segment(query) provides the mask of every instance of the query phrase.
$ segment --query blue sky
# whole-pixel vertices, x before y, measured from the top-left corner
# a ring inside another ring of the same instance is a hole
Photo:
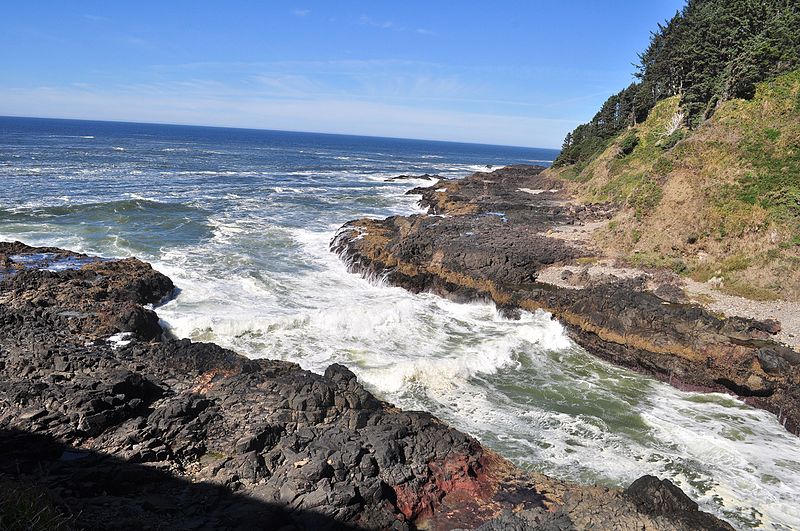
[[[566,132],[592,116],[607,97],[630,83],[636,54],[646,47],[650,31],[683,6],[683,0],[480,1],[327,2],[187,1],[154,2],[4,1],[0,23],[0,115],[56,117],[226,126],[375,135],[558,148]]]

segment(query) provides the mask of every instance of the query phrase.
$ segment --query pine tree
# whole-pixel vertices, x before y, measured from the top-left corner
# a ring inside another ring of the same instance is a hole
[[[606,146],[625,127],[643,120],[658,101],[679,94],[687,126],[693,127],[711,116],[719,103],[731,98],[748,98],[754,96],[755,84],[800,66],[800,2],[796,0],[689,0],[684,8],[652,33],[648,48],[640,54],[634,76],[638,81],[608,99],[589,123],[580,125],[570,135],[554,165],[586,163]]]

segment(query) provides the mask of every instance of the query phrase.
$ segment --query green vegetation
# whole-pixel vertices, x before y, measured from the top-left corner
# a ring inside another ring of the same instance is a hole
[[[670,269],[703,281],[715,276],[723,278],[723,292],[759,299],[784,298],[800,299],[800,3],[794,0],[689,0],[684,9],[653,32],[649,48],[641,55],[636,82],[610,98],[589,123],[581,125],[567,136],[562,153],[548,174],[566,179],[565,185],[584,202],[613,202],[621,207],[607,227],[593,237],[604,253],[641,266]]]
[[[670,173],[674,168],[674,164],[672,160],[663,156],[658,158],[655,162],[653,166],[653,170],[655,174],[660,176],[664,176]]]
[[[668,269],[680,274],[687,271],[687,265],[680,259],[676,258],[666,257],[660,254],[647,252],[638,252],[632,254],[629,258],[630,263],[635,266],[645,268]]]
[[[605,185],[601,190],[597,197],[602,197],[633,208],[636,217],[640,219],[645,216],[658,205],[663,195],[663,191],[658,183],[647,175],[641,174],[634,175],[623,175]]]
[[[677,129],[672,133],[665,137],[660,143],[661,149],[668,150],[675,146],[678,142],[684,138],[685,134],[683,129]]]
[[[630,155],[638,144],[639,140],[634,132],[630,132],[622,139],[619,145],[621,157],[622,156]]]
[[[678,98],[671,98],[661,102],[655,107],[646,121],[630,131],[622,134],[611,141],[603,156],[595,159],[577,175],[573,176],[572,180],[582,183],[588,183],[585,198],[590,201],[609,201],[632,208],[638,220],[645,217],[660,203],[663,195],[660,179],[672,170],[673,160],[664,154],[661,144],[669,129],[671,121],[678,111]],[[607,176],[607,180],[595,179],[595,169],[600,174]],[[572,166],[558,171],[563,172],[576,167]],[[599,171],[605,163],[607,171]]]
[[[67,520],[55,507],[46,491],[33,485],[19,482],[3,481],[0,484],[0,529],[11,531],[27,531],[31,530],[52,531],[65,531],[70,529]]]
[[[639,56],[640,62],[635,75],[639,80],[608,99],[589,123],[581,125],[567,135],[555,166],[578,165],[581,170],[596,156],[607,148],[620,132],[645,120],[658,101],[679,95],[682,112],[680,125],[693,128],[712,115],[720,103],[735,98],[752,98],[757,82],[772,78],[800,66],[800,4],[793,0],[689,0],[684,8],[652,34],[649,48]],[[663,144],[667,150],[681,139],[682,133],[667,138]]]
[[[722,120],[737,124],[742,136],[737,149],[738,156],[747,163],[748,171],[736,179],[734,183],[722,187],[716,206],[721,220],[719,228],[722,235],[740,235],[749,230],[766,227],[771,223],[780,225],[790,232],[789,241],[783,244],[800,243],[800,116],[796,104],[800,96],[800,70],[783,76],[771,83],[760,85],[752,101],[729,106],[720,110]],[[763,212],[758,224],[747,223],[755,211]],[[765,107],[769,109],[769,115],[763,115]]]

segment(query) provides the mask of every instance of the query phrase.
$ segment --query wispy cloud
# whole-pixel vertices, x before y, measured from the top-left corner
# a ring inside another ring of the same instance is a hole
[[[377,20],[363,13],[359,18],[359,24],[382,29],[398,31],[399,32],[408,32],[429,36],[437,34],[434,31],[423,28],[409,28],[401,25],[397,25],[391,20]]]
[[[304,17],[310,14],[312,12],[308,9],[293,9],[292,14],[298,17]]]
[[[256,84],[256,88],[260,96],[270,95],[278,97],[303,98],[307,98],[317,96],[325,92],[324,87],[317,82],[307,76],[287,74],[261,74],[252,77]]]
[[[406,104],[425,103],[448,106],[502,109],[507,112],[528,113],[537,109],[547,116],[573,116],[575,104],[607,97],[611,92],[599,87],[591,93],[567,94],[557,100],[529,90],[521,94],[512,87],[499,91],[492,78],[512,75],[499,65],[494,72],[483,67],[475,69],[439,63],[391,58],[378,59],[354,59],[294,61],[232,62],[202,62],[153,66],[153,72],[160,76],[167,76],[179,71],[189,74],[196,81],[204,78],[218,80],[218,91],[227,86],[226,93],[234,92],[240,96],[253,92],[262,96],[291,97],[301,99],[321,97],[349,97],[373,101],[383,101]],[[513,71],[515,78],[563,75],[572,75],[571,71],[559,73],[519,70]],[[149,74],[144,73],[139,77],[148,78]]]
[[[109,18],[102,16],[91,14],[86,14],[82,15],[83,19],[88,21],[97,23],[98,22],[106,22],[110,20]]]
[[[375,27],[386,29],[394,28],[394,23],[390,20],[383,21],[379,21],[375,20],[367,15],[363,14],[359,17],[359,21],[361,25],[365,25]]]
[[[547,147],[577,125],[577,121],[535,117],[513,114],[472,112],[453,109],[444,109],[437,105],[419,106],[347,98],[341,95],[309,100],[290,97],[264,97],[254,93],[242,93],[234,99],[224,86],[199,81],[185,83],[167,90],[161,85],[130,86],[93,90],[87,87],[44,87],[20,89],[0,89],[0,114],[30,116],[77,118],[93,117],[99,119],[227,126],[407,137],[425,137],[431,139],[519,144],[523,138],[525,144]]]

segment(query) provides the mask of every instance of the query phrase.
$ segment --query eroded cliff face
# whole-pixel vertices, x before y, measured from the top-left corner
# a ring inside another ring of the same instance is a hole
[[[586,245],[565,236],[571,227],[608,218],[614,209],[608,204],[574,205],[558,188],[561,181],[541,175],[542,167],[512,166],[489,173],[480,172],[461,180],[442,180],[433,186],[409,191],[422,195],[421,204],[429,209],[428,215],[355,220],[343,225],[330,245],[332,250],[340,254],[353,272],[378,277],[415,292],[430,291],[459,300],[492,300],[503,311],[544,309],[567,326],[572,338],[590,352],[618,364],[653,375],[682,388],[731,392],[753,405],[774,412],[787,429],[795,433],[800,425],[800,354],[768,339],[778,328],[777,323],[736,317],[722,318],[692,304],[677,303],[661,294],[671,292],[668,278],[655,290],[644,289],[644,277],[623,279],[611,277],[576,290],[537,282],[539,271],[554,264],[571,264],[594,253]]]
[[[332,365],[320,376],[289,362],[246,358],[216,345],[164,338],[156,313],[144,307],[169,297],[175,288],[170,280],[139,260],[102,260],[58,249],[32,248],[19,243],[0,243],[0,443],[5,452],[0,469],[3,480],[31,482],[47,490],[78,528],[269,529],[364,528],[368,529],[457,528],[513,529],[536,526],[547,529],[594,527],[626,529],[731,529],[727,524],[703,512],[672,483],[645,476],[626,490],[581,486],[521,471],[467,435],[450,428],[428,413],[401,411],[369,394],[345,366]]]

